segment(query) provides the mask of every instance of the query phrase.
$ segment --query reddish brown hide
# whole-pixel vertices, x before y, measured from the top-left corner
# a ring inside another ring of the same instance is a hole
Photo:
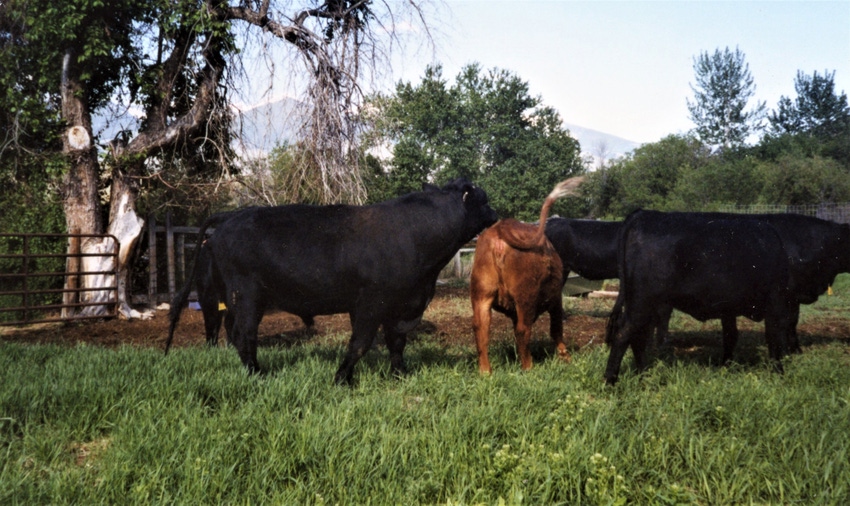
[[[574,178],[558,184],[546,199],[542,208],[539,223],[544,226],[525,224],[513,219],[503,219],[480,234],[476,247],[470,285],[473,314],[473,325],[478,353],[480,373],[492,373],[488,352],[491,308],[508,316],[513,321],[516,343],[522,369],[526,370],[532,368],[532,361],[528,346],[533,324],[542,312],[548,312],[550,317],[550,335],[555,343],[558,355],[565,361],[570,361],[570,355],[563,340],[563,313],[561,292],[565,279],[561,259],[544,234],[544,229],[550,206],[557,198],[571,193],[581,180]]]

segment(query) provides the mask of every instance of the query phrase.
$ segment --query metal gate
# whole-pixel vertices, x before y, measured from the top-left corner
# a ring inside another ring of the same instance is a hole
[[[115,236],[106,234],[0,234],[0,318],[0,325],[16,325],[33,323],[113,317],[117,312],[117,273],[119,242]],[[87,257],[112,258],[112,269],[101,271],[82,271],[81,267]],[[82,253],[81,248],[82,240],[87,238],[110,239],[111,244],[104,252]],[[112,282],[107,286],[85,288],[81,281],[87,276],[111,276]],[[93,306],[102,306],[104,310],[95,315],[80,314],[78,310]],[[51,253],[60,248],[45,248],[51,241],[62,241],[64,253]],[[92,292],[106,292],[105,300],[86,300]],[[51,269],[42,271],[45,265]]]

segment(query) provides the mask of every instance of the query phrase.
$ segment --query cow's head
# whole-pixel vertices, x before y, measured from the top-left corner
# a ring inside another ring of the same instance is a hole
[[[442,191],[449,192],[459,197],[465,211],[465,234],[469,237],[465,240],[470,240],[481,231],[495,223],[498,219],[497,213],[489,205],[489,200],[486,192],[482,189],[476,186],[464,178],[459,178],[450,182],[443,186]]]

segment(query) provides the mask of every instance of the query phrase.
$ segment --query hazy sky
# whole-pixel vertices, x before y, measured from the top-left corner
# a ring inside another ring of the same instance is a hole
[[[689,84],[694,83],[693,59],[701,52],[737,47],[744,53],[756,86],[756,100],[765,101],[771,111],[782,95],[795,98],[794,81],[798,69],[808,74],[835,71],[836,92],[850,92],[850,1],[697,1],[539,1],[447,0],[437,27],[437,51],[406,55],[396,69],[396,78],[418,83],[426,64],[434,59],[444,65],[443,76],[452,82],[462,66],[477,61],[486,69],[496,67],[512,71],[529,84],[532,95],[540,95],[545,103],[558,109],[564,121],[639,142],[652,142],[672,133],[682,133],[691,129],[686,100],[694,96]]]

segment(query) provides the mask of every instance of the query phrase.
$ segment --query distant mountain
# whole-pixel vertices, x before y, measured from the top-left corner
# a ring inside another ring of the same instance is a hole
[[[289,98],[279,100],[245,108],[241,110],[235,110],[237,128],[241,129],[241,134],[237,133],[243,142],[235,142],[234,146],[238,152],[245,154],[258,154],[270,152],[275,146],[293,140],[301,124],[302,102]],[[571,124],[564,124],[572,136],[578,140],[584,157],[594,158],[593,167],[597,166],[601,156],[609,161],[625,155],[641,145],[631,141],[609,134]],[[138,126],[138,120],[128,113],[122,117],[108,122],[102,117],[93,118],[95,134],[100,133],[101,142],[112,139],[119,130],[124,129],[135,130]]]
[[[242,137],[247,150],[270,151],[276,144],[293,139],[300,125],[298,115],[301,102],[287,98],[243,110],[239,115],[242,122]],[[640,146],[640,144],[620,137],[575,125],[565,124],[571,135],[580,142],[583,157],[592,157],[596,163],[602,153],[608,161],[620,157]]]
[[[275,146],[293,140],[301,124],[301,119],[299,114],[302,103],[294,99],[285,98],[280,100],[263,104],[237,111],[237,124],[241,130],[242,144],[237,146],[242,152],[253,153],[270,152]]]
[[[627,140],[620,137],[575,125],[565,123],[564,127],[568,129],[572,137],[578,140],[580,144],[583,156],[593,158],[594,163],[595,168],[602,157],[609,161],[621,157],[639,147],[641,143]]]

